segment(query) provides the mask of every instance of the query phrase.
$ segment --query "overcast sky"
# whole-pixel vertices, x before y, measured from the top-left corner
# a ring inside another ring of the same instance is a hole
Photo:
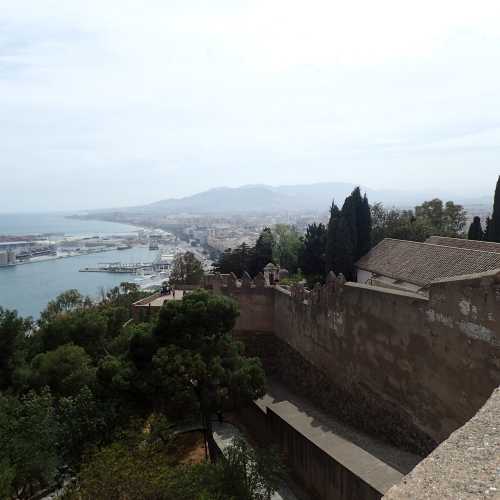
[[[465,0],[324,1],[262,0],[140,0],[0,0],[0,211],[72,209],[131,205],[190,194],[215,186],[257,183],[280,184],[346,181],[373,187],[491,195],[500,167],[500,1]]]

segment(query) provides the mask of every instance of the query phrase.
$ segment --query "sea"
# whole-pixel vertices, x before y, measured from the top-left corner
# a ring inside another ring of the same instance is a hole
[[[0,308],[17,310],[20,316],[30,316],[37,319],[48,302],[64,291],[70,289],[77,289],[83,294],[94,298],[99,297],[102,289],[107,290],[127,280],[133,281],[135,275],[86,272],[79,272],[79,269],[86,267],[96,267],[99,263],[119,261],[125,263],[140,262],[152,262],[159,251],[150,251],[148,247],[141,246],[125,250],[114,250],[94,254],[28,263],[11,267],[0,268]],[[137,233],[138,227],[115,223],[89,220],[69,219],[63,214],[0,214],[0,235],[55,234],[63,234],[67,236],[76,236],[115,235]]]

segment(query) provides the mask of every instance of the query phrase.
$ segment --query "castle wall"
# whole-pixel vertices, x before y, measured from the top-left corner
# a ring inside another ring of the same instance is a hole
[[[328,283],[309,292],[299,287],[288,290],[278,287],[261,286],[233,281],[215,290],[239,301],[241,314],[235,329],[240,335],[247,336],[251,353],[259,352],[269,372],[331,413],[358,427],[385,437],[400,446],[425,454],[473,416],[500,382],[500,284],[496,275],[487,273],[433,284],[428,291],[429,296],[331,279]],[[261,335],[256,339],[250,334],[255,332],[275,335]]]
[[[247,287],[226,287],[221,289],[222,293],[229,296],[238,302],[239,306],[240,314],[235,327],[235,331],[270,332],[274,332],[274,289],[269,287],[265,288]]]
[[[274,333],[294,351],[281,364],[290,382],[300,385],[323,406],[369,431],[373,426],[381,433],[401,441],[417,451],[426,452],[473,416],[500,382],[500,288],[492,276],[442,282],[431,287],[429,299],[413,293],[400,292],[353,283],[334,283],[306,294],[300,289],[287,292],[276,288],[274,303]],[[299,363],[295,353],[299,353],[306,363]]]

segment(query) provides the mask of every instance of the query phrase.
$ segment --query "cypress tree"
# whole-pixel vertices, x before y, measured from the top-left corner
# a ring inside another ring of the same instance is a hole
[[[500,243],[500,176],[499,176],[496,187],[494,200],[493,211],[490,223],[491,229],[490,228],[491,235],[488,239],[492,241]]]
[[[469,228],[468,235],[468,239],[471,240],[483,240],[484,236],[485,233],[483,231],[480,217],[476,216],[471,224]]]
[[[493,241],[491,240],[492,236],[492,229],[491,218],[489,217],[487,217],[486,222],[486,227],[483,235],[483,239],[486,241]]]
[[[320,280],[323,275],[325,267],[325,255],[327,235],[327,228],[321,223],[318,224],[314,223],[309,225],[308,225],[299,257],[299,266],[306,276],[310,276]]]
[[[371,249],[371,234],[372,230],[371,211],[367,196],[362,196],[358,186],[345,201],[340,212],[334,203],[331,207],[326,256],[326,271],[333,270],[337,273],[343,273],[347,279],[351,280],[355,278],[354,263]]]
[[[268,263],[273,262],[273,254],[274,238],[270,228],[266,226],[262,231],[255,245],[252,257],[253,262],[249,265],[250,275],[255,276],[260,272],[261,272]]]
[[[345,276],[347,280],[352,280],[354,273],[354,265],[355,259],[354,254],[355,250],[354,235],[351,225],[349,222],[347,217],[341,216],[336,227],[336,236],[334,242],[335,266],[335,271],[337,274],[341,273]]]
[[[372,230],[371,211],[366,193],[358,206],[358,214],[357,218],[358,226],[358,245],[356,255],[356,260],[357,260],[367,253],[371,248],[371,234]]]
[[[330,210],[330,217],[327,228],[327,238],[325,260],[326,267],[325,270],[327,274],[331,270],[335,270],[335,265],[334,244],[336,236],[337,226],[341,213],[337,205],[333,200]]]
[[[361,201],[361,196],[358,188],[356,188],[351,195],[347,197],[342,207],[341,213],[336,226],[336,231],[333,245],[334,265],[334,271],[337,273],[343,273],[347,280],[352,280],[354,276],[354,264],[358,251],[358,212]]]

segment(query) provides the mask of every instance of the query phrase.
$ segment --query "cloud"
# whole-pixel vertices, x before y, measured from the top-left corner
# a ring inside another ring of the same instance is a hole
[[[34,210],[136,204],[168,196],[184,195],[219,184],[231,185],[265,182],[280,184],[327,180],[351,181],[376,187],[429,187],[452,182],[458,191],[489,192],[499,169],[495,152],[500,121],[500,51],[500,3],[493,1],[416,2],[404,1],[240,1],[75,1],[71,2],[20,0],[0,6],[0,172],[0,210],[15,210],[21,201]]]

